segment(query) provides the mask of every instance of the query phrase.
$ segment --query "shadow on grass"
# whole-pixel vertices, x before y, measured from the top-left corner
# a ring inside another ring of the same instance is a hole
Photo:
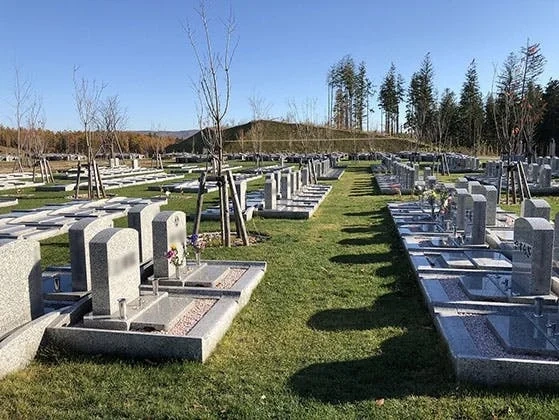
[[[387,235],[383,233],[378,234],[371,236],[352,238],[342,239],[337,243],[344,246],[365,246],[379,244],[385,244],[387,241]]]
[[[378,398],[397,398],[413,395],[439,396],[451,390],[453,383],[449,381],[450,369],[432,361],[440,361],[439,346],[433,346],[432,340],[426,340],[424,332],[418,329],[384,341],[377,351],[377,355],[368,358],[355,360],[313,364],[300,370],[289,379],[289,387],[300,396],[304,398],[316,399],[326,403],[337,404],[350,403]]]
[[[356,233],[368,233],[373,232],[373,227],[371,226],[359,226],[357,227],[350,227],[342,228],[341,231],[342,232],[351,234]]]
[[[375,264],[390,261],[392,259],[391,255],[388,251],[387,253],[375,253],[353,254],[347,254],[334,256],[329,259],[331,262],[341,264]]]

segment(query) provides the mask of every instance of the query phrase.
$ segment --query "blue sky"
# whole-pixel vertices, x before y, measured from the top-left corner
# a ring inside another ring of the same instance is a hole
[[[346,54],[366,63],[370,78],[377,87],[393,61],[407,83],[412,73],[417,70],[424,55],[430,51],[435,71],[435,83],[440,92],[447,87],[459,92],[469,61],[476,59],[482,92],[490,91],[494,65],[500,65],[510,51],[517,51],[528,39],[540,43],[548,64],[541,81],[544,85],[550,77],[559,78],[559,0],[436,0],[419,2],[411,0],[374,1],[370,0],[323,1],[286,0],[276,1],[260,0],[214,1],[209,4],[209,15],[213,17],[226,16],[231,4],[236,19],[239,42],[232,67],[232,105],[226,120],[237,123],[251,120],[248,97],[257,94],[271,104],[271,117],[280,118],[287,114],[289,100],[302,107],[305,102],[316,102],[315,115],[321,121],[326,117],[327,90],[325,84],[327,69]],[[48,128],[58,130],[79,128],[79,122],[73,98],[72,69],[79,65],[80,76],[106,83],[105,96],[118,94],[129,115],[128,128],[175,130],[197,128],[196,99],[191,86],[199,74],[182,26],[188,18],[195,27],[198,23],[194,10],[199,0],[1,0],[0,5],[0,124],[12,126],[14,65],[43,99]],[[378,109],[371,119],[370,128],[378,127],[380,115]]]

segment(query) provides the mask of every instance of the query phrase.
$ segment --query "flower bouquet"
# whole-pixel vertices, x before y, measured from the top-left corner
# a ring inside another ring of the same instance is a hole
[[[172,244],[169,250],[165,255],[167,259],[175,268],[175,277],[180,279],[180,267],[184,265],[186,261],[188,255],[188,251],[187,244],[181,244],[182,252],[179,252],[178,247],[174,244]]]
[[[197,234],[193,234],[190,238],[189,243],[192,247],[195,253],[196,265],[200,265],[201,253],[206,246],[206,242]]]

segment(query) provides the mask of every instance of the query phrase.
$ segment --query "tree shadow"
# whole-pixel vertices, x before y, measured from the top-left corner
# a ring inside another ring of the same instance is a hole
[[[453,390],[452,371],[448,358],[440,358],[440,346],[434,344],[430,333],[428,338],[424,332],[418,329],[384,341],[374,356],[363,359],[313,364],[300,370],[289,379],[288,385],[295,393],[304,398],[315,399],[326,403],[335,404],[351,403],[378,398],[397,398],[413,395],[424,395],[436,397]]]
[[[368,246],[378,244],[383,244],[387,242],[387,235],[383,233],[372,235],[364,237],[350,238],[342,239],[337,243],[344,246]]]
[[[375,253],[353,254],[349,254],[333,256],[329,260],[334,263],[341,264],[374,264],[379,263],[386,262],[391,260],[391,256],[389,252],[385,253]]]
[[[368,233],[373,232],[373,227],[371,226],[360,226],[358,227],[350,227],[342,228],[341,231],[342,232],[351,234],[356,233]]]

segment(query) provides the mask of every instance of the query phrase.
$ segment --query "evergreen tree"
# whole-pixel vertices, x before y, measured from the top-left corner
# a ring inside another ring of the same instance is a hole
[[[394,64],[392,62],[391,66],[382,83],[379,90],[379,107],[385,112],[385,132],[391,135],[399,132],[399,106],[403,98],[404,91],[403,84],[403,79],[400,74],[396,75],[396,69]]]
[[[439,150],[444,150],[450,148],[452,145],[452,140],[456,130],[456,122],[458,114],[458,106],[456,102],[455,94],[447,88],[443,92],[440,101],[435,109],[433,123],[434,121],[434,135],[435,141]]]
[[[428,139],[431,127],[433,127],[433,120],[435,107],[434,86],[434,73],[429,53],[427,53],[422,62],[420,69],[415,73],[412,76],[408,90],[407,115],[407,127],[414,131],[419,140],[424,140]]]
[[[537,130],[538,143],[541,147],[547,145],[553,137],[557,143],[559,140],[559,80],[555,79],[550,79],[543,94],[543,100],[545,104],[545,111]]]
[[[495,152],[498,148],[496,127],[494,115],[495,109],[495,100],[493,95],[489,94],[486,98],[484,109],[483,134],[483,138],[482,142],[489,147]]]
[[[366,68],[363,62],[360,63],[357,69],[353,60],[350,56],[345,56],[336,64],[330,68],[327,78],[329,101],[329,121],[338,128],[363,130],[363,118],[368,109],[368,104],[369,98],[372,94],[372,84],[366,74]]]
[[[461,144],[465,146],[473,148],[474,157],[477,155],[478,149],[480,143],[483,124],[483,101],[479,86],[478,77],[476,67],[475,60],[472,60],[466,73],[466,79],[461,90],[460,101],[460,122],[462,135]]]

